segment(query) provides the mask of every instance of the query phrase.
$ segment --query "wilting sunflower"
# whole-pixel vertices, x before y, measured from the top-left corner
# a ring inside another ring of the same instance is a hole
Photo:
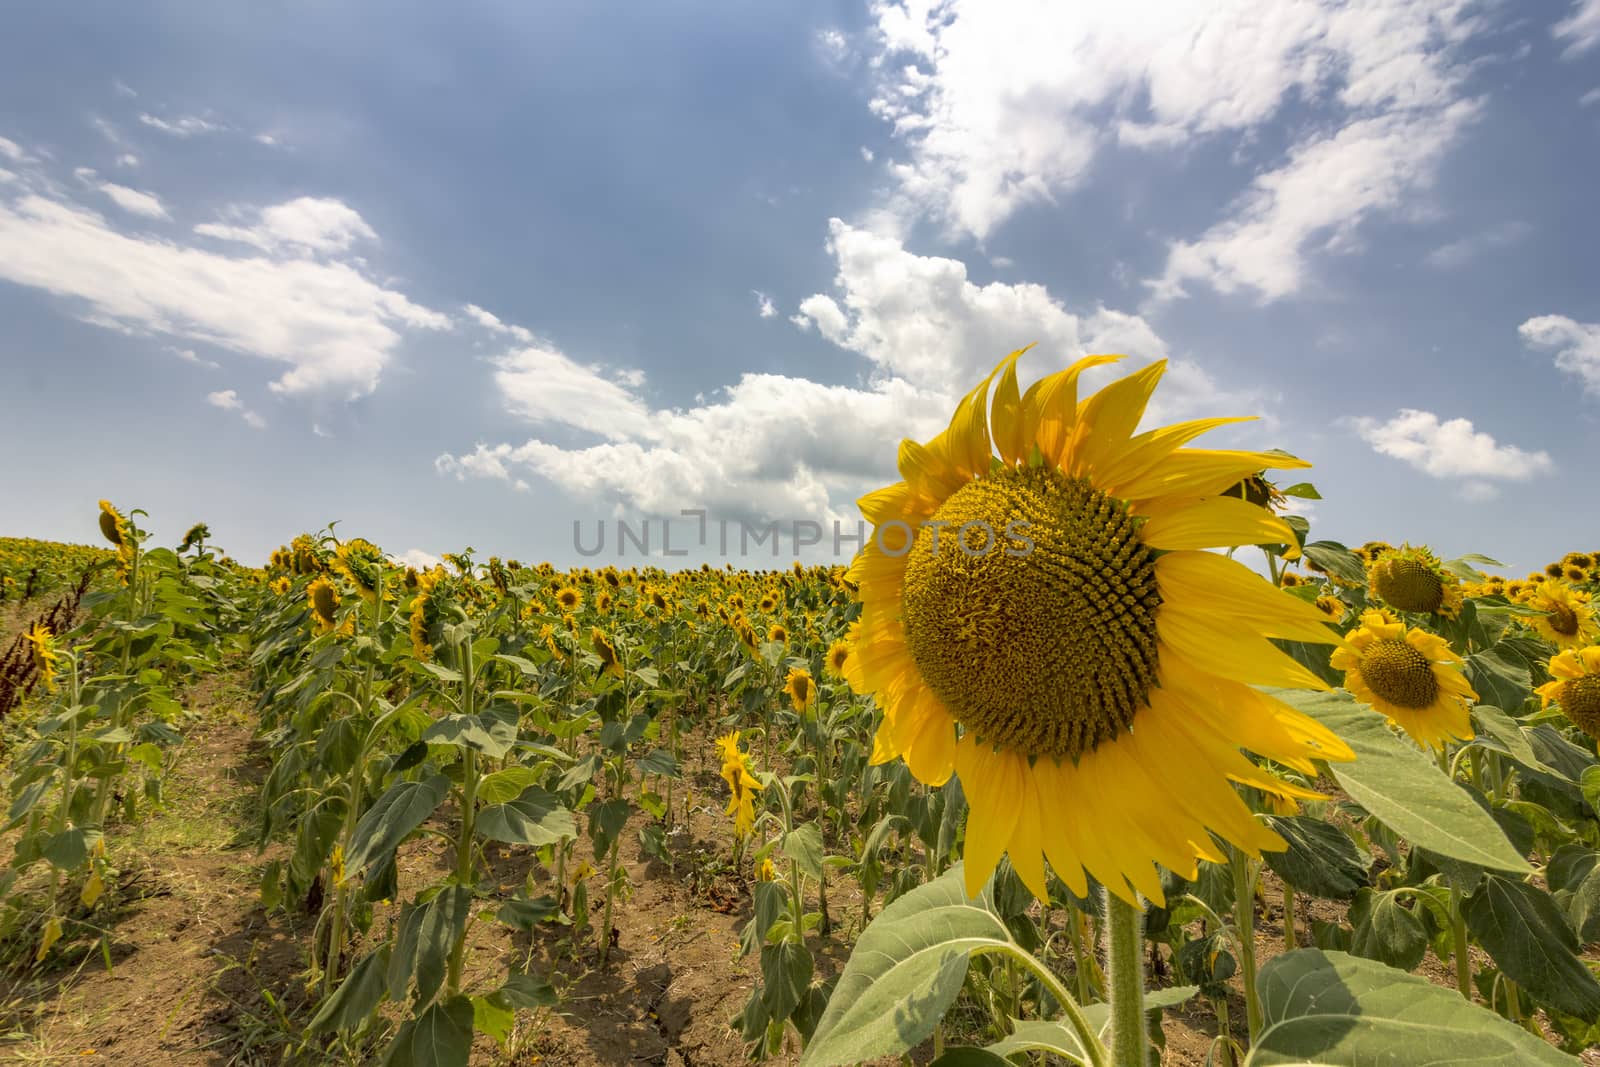
[[[325,577],[319,577],[310,583],[307,589],[307,597],[311,612],[314,633],[321,634],[332,632],[337,626],[337,614],[340,603],[340,597],[337,587]]]
[[[850,655],[850,645],[846,639],[841,638],[832,642],[829,646],[825,656],[828,672],[836,678],[843,678]]]
[[[725,813],[733,817],[735,833],[741,839],[753,830],[755,818],[754,811],[755,794],[764,788],[750,771],[750,757],[739,749],[739,735],[737,731],[716,738],[716,743],[721,760],[721,775],[730,788],[730,800]]]
[[[1530,590],[1525,590],[1522,599],[1525,604],[1545,614],[1527,617],[1526,621],[1544,638],[1562,649],[1576,648],[1600,640],[1600,625],[1597,625],[1589,595],[1564,582],[1547,580]]]
[[[1360,627],[1347,635],[1347,644],[1335,650],[1330,660],[1333,668],[1345,671],[1345,688],[1396,724],[1420,744],[1441,750],[1448,740],[1469,740],[1473,735],[1469,708],[1477,697],[1461,670],[1462,660],[1441,637],[1418,628],[1412,628],[1379,610],[1363,613]]]
[[[1226,859],[1208,831],[1254,855],[1285,844],[1251,814],[1228,781],[1282,788],[1241,753],[1241,747],[1311,775],[1314,759],[1353,759],[1352,751],[1322,726],[1251,685],[1327,688],[1267,639],[1337,642],[1317,609],[1275,588],[1243,565],[1205,548],[1297,542],[1291,527],[1268,511],[1221,492],[1259,470],[1308,466],[1282,453],[1184,449],[1200,433],[1237,420],[1212,417],[1134,434],[1165,365],[1159,361],[1078,402],[1078,375],[1117,357],[1090,356],[1020,392],[1015,370],[1018,351],[961,401],[948,429],[926,444],[903,441],[898,461],[903,480],[859,501],[875,533],[850,567],[863,607],[845,673],[856,690],[876,694],[885,714],[871,757],[878,764],[903,755],[916,778],[936,786],[958,773],[970,807],[965,852],[966,889],[975,895],[1005,852],[1027,887],[1046,897],[1045,856],[1075,894],[1087,893],[1086,870],[1123,899],[1164,899],[1154,863],[1193,878],[1199,859]],[[998,374],[991,421],[987,399]]]
[[[1548,666],[1552,681],[1536,689],[1544,707],[1556,702],[1569,720],[1593,739],[1600,739],[1600,645],[1563,650],[1550,660]]]
[[[1452,618],[1459,612],[1462,600],[1459,580],[1443,568],[1428,548],[1407,546],[1385,553],[1368,566],[1369,588],[1372,595],[1395,609],[1415,613],[1436,613]]]
[[[100,530],[105,539],[114,546],[121,548],[128,539],[128,530],[126,520],[118,510],[107,500],[99,500],[100,513],[98,521]]]
[[[24,635],[28,643],[34,667],[42,680],[46,693],[53,693],[57,690],[56,673],[60,654],[56,649],[53,635],[48,626],[41,622],[35,622]]]
[[[443,617],[441,602],[449,593],[440,586],[449,582],[442,567],[436,566],[417,575],[416,588],[409,611],[409,632],[414,658],[425,662],[431,659],[434,651],[431,640]]]
[[[591,627],[590,639],[596,654],[601,660],[601,672],[611,674],[619,678],[624,677],[624,669],[614,643],[599,627]]]
[[[334,568],[349,580],[363,600],[373,604],[379,594],[384,569],[387,564],[387,559],[381,550],[364,539],[355,538],[338,545],[335,556]]]
[[[784,690],[789,696],[795,710],[803,715],[808,711],[816,699],[816,685],[810,672],[804,668],[791,668],[787,674]]]

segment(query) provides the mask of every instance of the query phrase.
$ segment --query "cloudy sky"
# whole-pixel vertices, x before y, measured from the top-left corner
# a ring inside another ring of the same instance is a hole
[[[1314,537],[1427,541],[1444,553],[1486,552],[1523,571],[1572,548],[1600,548],[1600,210],[1600,1],[1298,0],[816,3],[263,5],[32,5],[12,13],[0,45],[0,428],[0,533],[93,541],[96,499],[147,509],[163,538],[200,519],[243,560],[333,520],[399,554],[460,550],[575,564],[574,520],[592,547],[598,519],[679,516],[855,524],[854,498],[891,479],[897,440],[938,430],[953,401],[1009,350],[1033,341],[1028,377],[1093,351],[1172,361],[1152,417],[1261,414],[1225,442],[1289,449],[1315,463]],[[679,518],[673,544],[705,559],[694,524]]]

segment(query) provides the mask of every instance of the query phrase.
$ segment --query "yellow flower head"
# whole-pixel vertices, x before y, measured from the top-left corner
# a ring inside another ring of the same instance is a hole
[[[787,630],[783,625],[775,623],[769,627],[767,634],[768,641],[783,644],[787,644],[789,635]]]
[[[1555,702],[1571,722],[1593,739],[1600,739],[1600,646],[1565,649],[1550,660],[1547,666],[1553,680],[1537,689],[1543,707]]]
[[[540,638],[553,657],[558,661],[565,661],[565,655],[556,640],[554,627],[547,623],[541,626]]]
[[[1316,676],[1275,647],[1268,638],[1335,644],[1323,614],[1210,548],[1298,543],[1292,527],[1269,511],[1224,492],[1259,470],[1308,466],[1282,453],[1188,449],[1189,441],[1235,419],[1209,418],[1135,433],[1167,364],[1155,362],[1079,401],[1078,376],[1117,357],[1090,356],[1022,391],[1016,373],[1016,352],[960,401],[948,428],[929,442],[904,441],[899,452],[900,481],[858,502],[875,531],[848,571],[861,600],[860,626],[844,670],[855,690],[875,694],[884,712],[871,757],[875,764],[903,756],[918,779],[936,786],[958,773],[970,807],[964,855],[967,892],[976,895],[1004,853],[1035,896],[1046,897],[1045,857],[1075,895],[1088,893],[1086,871],[1122,898],[1164,900],[1155,864],[1191,878],[1200,859],[1225,859],[1212,834],[1254,855],[1285,844],[1251,813],[1231,784],[1271,785],[1242,749],[1311,775],[1316,759],[1353,759],[1350,749],[1322,726],[1253,686],[1326,688]]]
[[[1399,726],[1421,745],[1441,750],[1449,740],[1470,740],[1473,735],[1469,709],[1477,697],[1461,670],[1462,660],[1442,638],[1372,610],[1362,615],[1360,627],[1348,635],[1348,644],[1333,651],[1331,666],[1345,672],[1345,689]]]
[[[846,667],[850,654],[850,645],[846,639],[841,638],[834,641],[828,647],[826,654],[827,671],[836,678],[844,677]]]
[[[335,555],[334,568],[348,579],[361,597],[369,603],[374,603],[381,587],[383,571],[387,565],[387,560],[381,550],[365,539],[355,538],[339,545]]]
[[[57,689],[56,666],[61,654],[57,651],[52,631],[42,622],[35,622],[24,635],[29,646],[32,660],[47,693],[54,693]]]
[[[558,604],[564,612],[571,613],[575,612],[582,606],[583,600],[582,594],[576,587],[568,585],[560,588],[555,595]]]
[[[749,756],[739,750],[739,735],[736,731],[716,738],[716,743],[722,763],[721,774],[730,789],[730,800],[725,813],[733,817],[736,836],[745,837],[753,830],[755,818],[754,811],[755,795],[765,787],[751,774]]]
[[[1435,613],[1450,617],[1458,613],[1462,602],[1459,579],[1444,569],[1427,547],[1404,547],[1386,552],[1368,566],[1369,589],[1372,596],[1401,611],[1416,613]]]
[[[810,709],[816,698],[816,688],[814,679],[806,668],[790,668],[786,678],[785,691],[789,696],[795,710],[803,715]]]
[[[776,868],[769,857],[764,857],[756,864],[755,873],[756,881],[771,882],[776,879]]]
[[[1526,620],[1544,638],[1562,649],[1572,649],[1600,640],[1600,632],[1588,594],[1564,582],[1545,580],[1532,589],[1523,591],[1523,603],[1545,613]]]
[[[1316,598],[1314,605],[1317,609],[1325,614],[1331,622],[1338,622],[1342,620],[1346,612],[1346,607],[1343,601],[1333,596],[1321,596]]]
[[[340,602],[340,596],[336,586],[325,577],[319,577],[311,582],[307,589],[307,599],[312,612],[313,631],[318,634],[323,634],[333,631],[337,625],[337,614]]]
[[[620,679],[624,674],[623,666],[613,641],[599,627],[591,627],[590,639],[595,651],[601,661],[601,673],[609,673]]]
[[[292,587],[292,580],[286,575],[281,575],[268,584],[270,591],[276,595],[281,596],[287,595],[290,591]]]
[[[431,637],[442,616],[441,597],[447,595],[446,589],[442,587],[449,581],[443,568],[437,566],[417,575],[415,592],[412,599],[408,621],[413,656],[420,661],[429,661],[433,653]]]
[[[114,546],[122,547],[128,538],[128,530],[126,520],[116,508],[107,500],[99,500],[99,528],[104,538]]]

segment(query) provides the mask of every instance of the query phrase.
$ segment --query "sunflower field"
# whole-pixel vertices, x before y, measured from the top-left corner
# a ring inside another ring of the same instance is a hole
[[[1486,556],[1442,560],[1423,545],[1319,541],[1289,504],[1318,496],[1297,456],[1194,446],[1228,417],[1140,428],[1166,365],[1155,363],[1080,397],[1079,375],[1116,357],[1091,356],[1024,388],[1017,352],[965,396],[938,437],[900,444],[897,481],[859,501],[873,534],[848,566],[560,569],[462,552],[421,570],[333,529],[296,535],[257,569],[222,556],[202,524],[171,549],[154,544],[135,511],[100,503],[101,548],[0,540],[5,836],[11,859],[0,875],[0,1038],[41,1062],[98,1056],[117,1062],[449,1065],[772,1062],[829,1065],[1576,1063],[1600,1043],[1600,627],[1600,553],[1581,547],[1520,579]],[[112,993],[151,959],[178,992],[159,1005]],[[186,900],[157,938],[140,922],[172,897]]]

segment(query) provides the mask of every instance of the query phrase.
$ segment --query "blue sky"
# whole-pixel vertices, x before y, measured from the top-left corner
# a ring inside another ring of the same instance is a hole
[[[1262,414],[1226,441],[1289,449],[1316,464],[1315,536],[1433,543],[1442,553],[1487,552],[1521,572],[1573,548],[1600,548],[1600,502],[1592,472],[1600,434],[1600,0],[1555,3],[1268,0],[1064,4],[906,3],[370,6],[39,5],[12,15],[0,49],[0,440],[0,533],[93,540],[96,499],[147,509],[165,539],[201,518],[243,560],[332,520],[414,559],[472,546],[482,553],[576,564],[572,525],[701,509],[732,520],[855,524],[854,497],[891,479],[897,439],[936,432],[956,398],[1010,349],[1037,340],[1023,370],[1038,375],[1090,350],[1172,360],[1153,415]]]

